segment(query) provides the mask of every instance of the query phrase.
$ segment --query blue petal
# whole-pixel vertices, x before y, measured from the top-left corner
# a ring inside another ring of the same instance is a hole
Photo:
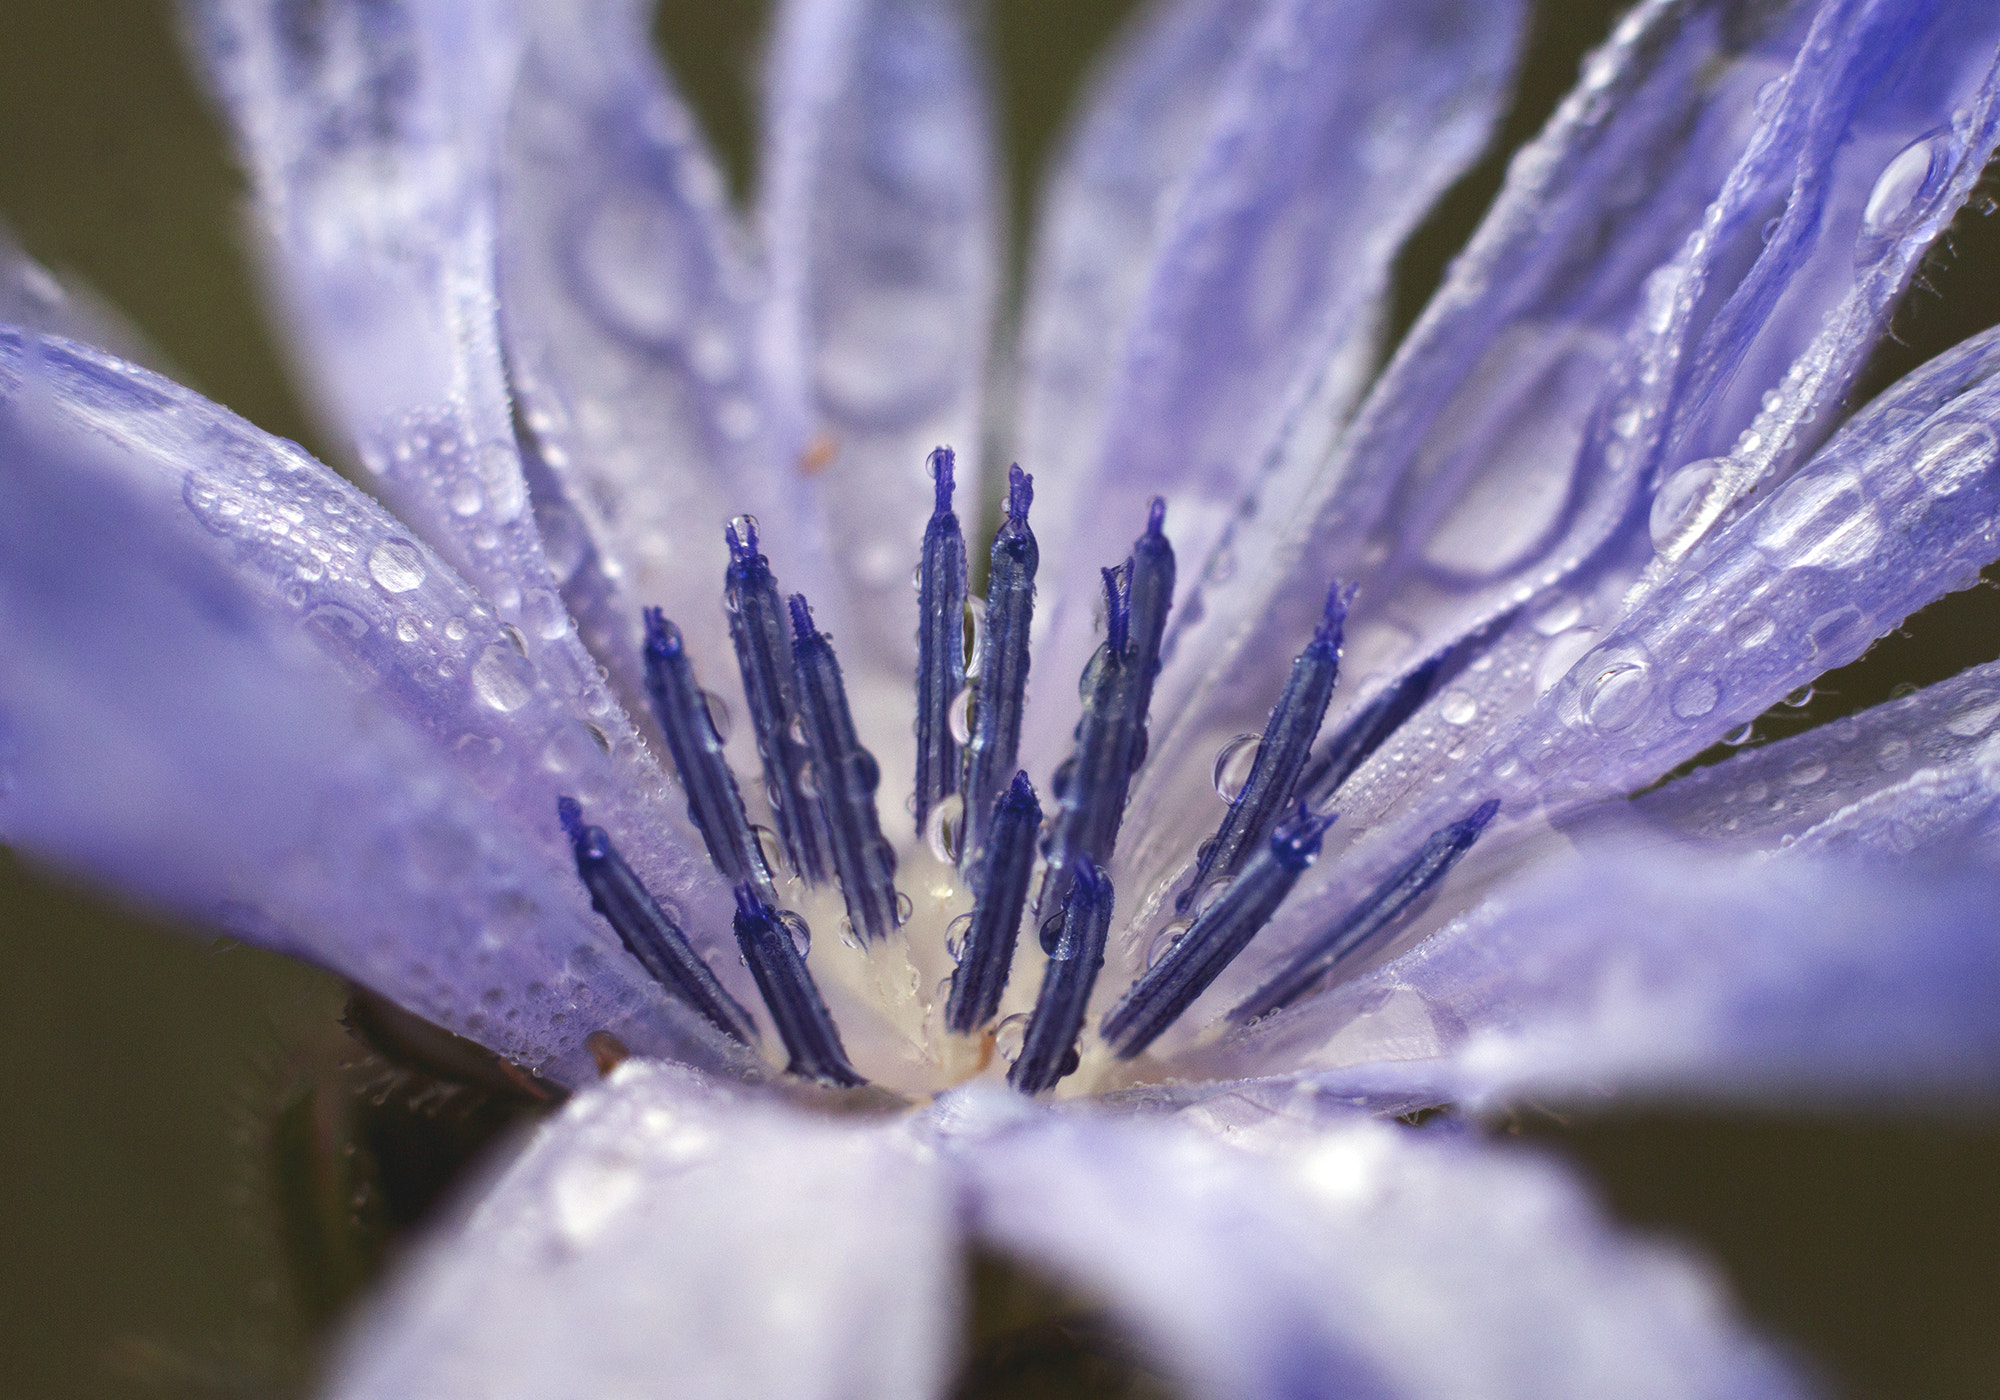
[[[1959,1102],[2000,1090],[2000,948],[1991,935],[2000,876],[1991,865],[1953,867],[1795,853],[1748,859],[1714,849],[1665,847],[1655,838],[1587,843],[1578,859],[1555,862],[1376,974],[1268,1024],[1242,1057],[1341,1068],[1328,1082],[1345,1087],[1423,1082],[1442,1094],[1480,1102],[1538,1098],[1593,1099],[1608,1093],[1784,1103]],[[1371,1065],[1364,1019],[1395,1001],[1428,1018],[1443,1042],[1443,1058]]]
[[[1553,1164],[1353,1116],[1321,1116],[1305,1091],[1281,1117],[1226,1095],[1167,1122],[1074,1115],[1021,1115],[1010,1125],[978,1122],[992,1112],[961,1100],[958,1151],[969,1179],[971,1230],[991,1246],[1042,1267],[1107,1307],[1190,1394],[1222,1400],[1298,1397],[1513,1397],[1530,1400],[1636,1395],[1652,1398],[1786,1396],[1801,1392],[1771,1353],[1732,1322],[1712,1278],[1667,1250],[1618,1238],[1578,1187]]]
[[[1914,694],[1697,771],[1638,800],[1633,809],[1646,820],[1704,839],[1760,849],[1872,848],[1880,853],[1928,858],[1981,854],[1989,861],[2000,855],[1993,842],[1997,778],[1992,730],[2000,715],[2000,662],[1974,668]]]
[[[1359,682],[1343,704],[1362,703],[1401,667],[1562,581],[1488,648],[1488,666],[1440,693],[1346,792],[1350,817],[1378,814],[1413,786],[1462,763],[1586,650],[1654,557],[1645,503],[1658,475],[1734,440],[1740,458],[1717,502],[1792,469],[1838,420],[1837,403],[1935,232],[1962,201],[2000,133],[1991,55],[2000,15],[1970,6],[1926,12],[1921,22],[1889,6],[1828,6],[1802,43],[1797,19],[1742,53],[1722,41],[1717,12],[1656,5],[1629,20],[1541,140],[1517,160],[1509,189],[1339,450],[1298,552],[1311,561],[1363,560],[1348,670]],[[1169,753],[1212,751],[1240,728],[1257,701],[1240,682],[1245,659],[1303,626],[1310,580],[1285,577],[1283,562],[1258,585],[1271,610],[1265,621],[1202,656],[1209,675]],[[1256,588],[1218,606],[1235,628]],[[1654,516],[1687,497],[1683,475]],[[1187,675],[1162,687],[1172,704]],[[1292,559],[1286,546],[1258,557]]]
[[[1144,9],[1084,98],[1082,114],[1041,194],[1022,320],[1015,455],[1034,474],[1040,495],[1039,538],[1068,542],[1078,533],[1078,509],[1101,458],[1105,423],[1120,381],[1126,342],[1149,289],[1158,243],[1173,232],[1190,173],[1207,153],[1207,134],[1217,121],[1216,102],[1268,9],[1270,0],[1175,0]]]
[[[828,535],[839,544],[838,572],[848,594],[845,630],[832,621],[851,680],[870,697],[856,700],[871,749],[900,768],[907,753],[917,617],[908,580],[933,502],[923,463],[937,444],[956,448],[961,491],[977,501],[981,400],[998,268],[998,202],[983,64],[971,42],[963,0],[791,0],[778,11],[766,81],[766,143],[760,211],[774,279],[768,345],[779,380],[799,396],[817,441],[810,460],[824,472]],[[884,774],[886,791],[909,791],[908,773]]]
[[[753,337],[760,287],[722,182],[691,116],[651,53],[640,0],[534,6],[528,48],[510,117],[501,183],[500,282],[509,374],[542,462],[586,531],[551,543],[551,563],[600,653],[637,658],[639,605],[662,606],[679,624],[705,681],[719,688],[735,664],[718,598],[727,558],[722,527],[735,514],[756,514],[787,586],[820,596],[811,562],[823,543],[810,531],[818,490],[793,470],[803,446],[798,405],[773,392]],[[593,541],[601,556],[591,567],[585,541]]]
[[[436,1240],[351,1338],[328,1394],[338,1400],[573,1400],[668,1394],[706,1397],[925,1400],[944,1392],[957,1335],[959,1270],[953,1200],[934,1158],[907,1133],[731,1099],[681,1072],[632,1060],[546,1126],[454,1233]]]
[[[23,851],[356,979],[437,1022],[569,1083],[591,1075],[583,1038],[602,1027],[636,1047],[726,1065],[729,1053],[661,995],[590,911],[553,818],[556,792],[576,789],[625,831],[659,830],[665,802],[633,779],[636,753],[604,753],[583,719],[471,590],[373,503],[307,457],[181,389],[78,346],[0,333],[0,628],[0,834]],[[669,895],[693,888],[695,860],[654,850],[648,872]]]
[[[573,677],[581,704],[606,713],[602,726],[631,734],[590,654],[561,616],[564,604],[541,539],[515,434],[499,344],[495,263],[496,181],[521,38],[501,1],[394,0],[381,4],[333,3],[304,9],[276,0],[198,0],[195,39],[237,136],[269,234],[274,287],[316,386],[369,472],[368,482],[523,634],[536,662]],[[602,657],[631,709],[642,694],[636,657],[617,647]]]
[[[1292,505],[1311,474],[1267,476],[1289,420],[1307,415],[1318,430],[1344,416],[1372,367],[1376,313],[1400,242],[1439,194],[1481,151],[1503,98],[1524,16],[1518,4],[1391,0],[1331,6],[1304,0],[1273,4],[1216,97],[1214,118],[1188,174],[1128,335],[1118,344],[1119,370],[1084,475],[1049,483],[1042,569],[1054,597],[1039,667],[1061,676],[1079,673],[1096,645],[1092,584],[1100,566],[1119,559],[1151,496],[1165,495],[1178,556],[1222,575],[1237,568],[1230,528],[1249,497],[1262,494]],[[1072,715],[1061,687],[1044,687],[1030,707],[1031,754],[1044,765],[1057,756]],[[1200,592],[1200,570],[1191,567],[1178,591],[1184,602]],[[1288,657],[1311,631],[1308,627],[1285,643]],[[1328,576],[1311,585],[1323,598]]]

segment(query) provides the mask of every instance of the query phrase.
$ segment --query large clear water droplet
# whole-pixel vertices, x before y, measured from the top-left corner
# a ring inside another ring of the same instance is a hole
[[[389,539],[378,543],[371,552],[368,561],[368,570],[374,581],[386,592],[393,594],[411,592],[423,584],[427,571],[421,551],[414,543],[399,539]]]
[[[1862,239],[1877,239],[1893,234],[1914,212],[1931,182],[1947,163],[1951,134],[1946,130],[1938,130],[1917,138],[1891,159],[1878,177],[1864,208],[1860,229]]]
[[[947,724],[954,741],[962,746],[969,744],[972,733],[975,691],[973,687],[969,685],[960,690],[949,703],[947,711]]]
[[[1992,469],[2000,448],[1992,429],[1984,423],[1967,419],[1950,419],[1927,428],[1915,446],[1915,470],[1932,496],[1946,499],[1964,490]]]
[[[1167,925],[1157,932],[1149,943],[1146,958],[1148,968],[1154,967],[1168,955],[1192,925],[1189,920],[1178,920]]]
[[[1018,1012],[1001,1019],[994,1031],[996,1053],[1010,1065],[1017,1061],[1023,1049],[1029,1018],[1028,1014]]]
[[[1252,771],[1261,743],[1260,734],[1240,733],[1226,742],[1218,752],[1213,769],[1212,778],[1216,792],[1227,804],[1234,805],[1239,799]]]
[[[962,961],[965,950],[965,941],[973,923],[973,914],[967,913],[955,917],[947,927],[945,935],[945,950],[954,963]]]
[[[533,665],[511,646],[505,643],[493,643],[484,649],[472,667],[471,682],[475,696],[490,709],[505,713],[518,709],[531,698],[535,677]]]
[[[927,813],[925,825],[925,841],[934,857],[943,864],[955,864],[960,854],[963,835],[964,800],[960,794],[950,794],[944,798]]]
[[[1627,728],[1638,718],[1653,690],[1652,675],[1644,662],[1631,659],[1618,659],[1605,662],[1585,684],[1582,701],[1584,716],[1593,727],[1603,732],[1614,732]]]
[[[811,943],[811,934],[809,926],[803,917],[793,911],[787,910],[779,912],[778,919],[790,935],[794,947],[802,959],[808,955]]]
[[[1656,550],[1666,548],[1692,516],[1694,509],[1720,471],[1721,459],[1708,458],[1683,466],[1666,479],[1655,495],[1649,518],[1649,532]]]

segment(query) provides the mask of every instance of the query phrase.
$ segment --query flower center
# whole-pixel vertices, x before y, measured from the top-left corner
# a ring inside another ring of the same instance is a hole
[[[1127,560],[1105,571],[1106,637],[1084,672],[1074,750],[1054,774],[1049,813],[1018,764],[1038,550],[1028,519],[1033,479],[1012,466],[1005,519],[992,541],[987,596],[969,665],[967,554],[953,502],[954,454],[942,447],[929,458],[935,498],[919,565],[915,815],[925,839],[902,868],[880,828],[875,800],[880,768],[858,739],[837,657],[801,595],[782,598],[750,516],[729,522],[725,607],[776,833],[753,826],[679,629],[656,608],[644,614],[647,694],[710,861],[737,891],[733,932],[795,1074],[841,1088],[867,1083],[840,1037],[839,1020],[859,1015],[887,1025],[864,1056],[870,1075],[897,1089],[926,1094],[1008,1062],[1007,1080],[1024,1094],[1051,1090],[1085,1063],[1086,1016],[1103,964],[1117,896],[1108,874],[1133,778],[1146,758],[1148,714],[1175,583],[1175,559],[1157,497]],[[1140,1057],[1264,929],[1319,852],[1337,789],[1429,696],[1445,658],[1428,659],[1390,685],[1314,749],[1337,679],[1349,592],[1336,584],[1272,711],[1245,778],[1174,902],[1184,921],[1105,1017],[1087,1053],[1099,1065]],[[658,983],[728,1037],[755,1046],[755,1025],[577,802],[564,797],[558,811],[594,906]],[[1472,845],[1499,807],[1491,800],[1435,833],[1363,900],[1312,938],[1227,1019],[1242,1025],[1294,1005],[1380,940]],[[1001,1015],[1024,919],[1034,921],[1044,961],[1032,1011]],[[837,922],[842,937],[813,945],[811,928]]]

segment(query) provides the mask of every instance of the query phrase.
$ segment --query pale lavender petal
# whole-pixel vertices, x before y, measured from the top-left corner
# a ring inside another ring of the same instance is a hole
[[[1438,334],[1438,353],[1401,358],[1341,455],[1350,468],[1379,451],[1390,455],[1336,487],[1321,521],[1356,530],[1372,519],[1366,498],[1394,479],[1398,491],[1370,546],[1387,562],[1362,574],[1364,600],[1350,626],[1355,704],[1369,684],[1569,575],[1596,549],[1590,568],[1488,646],[1485,664],[1445,690],[1345,795],[1350,816],[1380,812],[1411,786],[1448,770],[1514,718],[1599,636],[1662,541],[1659,576],[1700,531],[1679,515],[1710,481],[1721,504],[1790,471],[1838,419],[1837,403],[1935,233],[1962,202],[2000,134],[1992,54],[2000,16],[1979,7],[1945,7],[1918,20],[1888,5],[1828,6],[1789,71],[1756,85],[1785,50],[1779,42],[1738,61],[1719,84],[1687,87],[1716,95],[1701,127],[1745,121],[1755,92],[1756,128],[1697,228],[1696,197],[1740,139],[1711,129],[1708,162],[1683,161],[1639,204],[1629,162],[1591,200],[1646,217],[1594,255],[1594,282],[1563,266],[1560,310],[1547,326],[1529,320],[1490,341],[1490,360],[1446,410],[1428,377],[1450,369],[1452,285],[1425,324]],[[1544,361],[1529,344],[1575,345],[1577,311],[1612,333],[1631,320],[1624,347],[1599,374],[1582,372],[1570,349]],[[1634,491],[1734,439],[1734,465],[1706,461],[1675,475],[1650,520],[1632,508]],[[1601,121],[1614,65],[1594,59],[1569,116]],[[1298,578],[1278,598],[1273,622],[1245,637],[1276,647],[1275,620],[1308,604],[1311,579]],[[1220,745],[1245,719],[1227,708],[1204,721],[1197,743]],[[1521,164],[1533,172],[1558,147],[1563,118]],[[1342,553],[1339,539],[1318,526],[1306,558]],[[1655,121],[1685,97],[1632,102]],[[1510,538],[1513,528],[1531,547],[1489,567]],[[1506,221],[1495,219],[1482,236],[1504,251]],[[1536,229],[1539,266],[1560,267]],[[1450,424],[1443,445],[1411,434]],[[1452,279],[1479,269],[1481,241]],[[1573,180],[1559,187],[1570,200],[1589,188]],[[1680,20],[1655,12],[1669,33]]]
[[[1954,867],[1789,853],[1751,858],[1654,839],[1594,843],[1495,896],[1407,957],[1251,1033],[1240,1054],[1333,1070],[1332,1085],[1426,1082],[1445,1095],[1478,1102],[1549,1096],[1589,1099],[1610,1092],[1769,1102],[1880,1102],[1991,1096],[2000,1082],[2000,943],[1992,935],[2000,878],[1993,865]],[[1397,998],[1428,1015],[1445,1040],[1445,1058],[1372,1065],[1353,1022]]]
[[[1744,849],[1814,848],[1830,842],[1882,837],[1884,853],[1935,855],[1988,834],[1994,795],[1992,737],[2000,712],[2000,663],[1977,667],[1911,695],[1698,770],[1634,802],[1634,814],[1671,830]]]
[[[960,510],[976,517],[984,378],[998,270],[998,202],[984,65],[972,45],[964,0],[791,0],[779,9],[768,71],[761,216],[774,280],[767,349],[778,381],[797,395],[809,420],[811,466],[823,473],[828,535],[837,548],[836,571],[848,594],[847,631],[835,639],[850,682],[868,696],[855,707],[867,741],[885,766],[884,793],[906,793],[917,610],[909,581],[933,498],[923,467],[930,449],[944,443],[957,449]]]
[[[724,522],[741,513],[755,513],[785,586],[819,594],[805,565],[823,544],[813,532],[818,488],[795,470],[803,444],[796,403],[772,392],[753,341],[761,276],[752,268],[723,181],[690,114],[649,50],[648,6],[637,0],[549,0],[528,10],[529,42],[509,122],[501,188],[500,281],[509,373],[541,460],[585,531],[546,529],[554,571],[599,653],[640,656],[639,605],[662,606],[680,627],[705,681],[719,688],[736,666],[719,600],[725,563]],[[585,540],[594,540],[599,557],[591,568]]]
[[[274,285],[318,392],[353,441],[374,488],[520,631],[536,664],[565,680],[584,715],[622,742],[637,739],[598,672],[601,658],[629,704],[641,693],[638,658],[621,647],[595,659],[575,633],[543,548],[515,435],[496,321],[495,218],[497,167],[520,45],[508,6],[494,0],[465,5],[428,0],[302,8],[272,0],[195,0],[195,39],[248,164],[267,233]]]
[[[1120,378],[1128,334],[1149,288],[1158,240],[1173,229],[1190,170],[1203,158],[1217,97],[1270,6],[1267,0],[1173,0],[1142,11],[1086,94],[1081,116],[1041,194],[1022,320],[1015,454],[1037,481],[1036,529],[1045,568],[1053,563],[1079,526],[1078,506],[1101,457],[1105,419]]]
[[[651,1051],[726,1064],[715,1035],[662,995],[591,910],[552,818],[556,791],[576,787],[624,830],[638,825],[610,761],[476,595],[372,502],[300,452],[171,384],[77,346],[0,333],[0,632],[0,834],[23,851],[363,982],[420,1014],[568,1083],[591,1077],[584,1037],[600,1027]]]
[[[1737,1327],[1708,1272],[1663,1248],[1614,1235],[1580,1188],[1551,1163],[1434,1133],[1417,1133],[1353,1115],[1333,1119],[1312,1112],[1308,1089],[1294,1118],[1213,1099],[1169,1122],[1062,1113],[1006,1123],[999,1106],[959,1105],[958,1150],[970,1180],[971,1230],[991,1246],[1020,1257],[1104,1302],[1189,1394],[1212,1400],[1294,1397],[1521,1397],[1793,1396],[1801,1390],[1769,1351]]]
[[[1670,316],[1638,324],[1656,270],[1675,256],[1730,172],[1761,87],[1783,75],[1803,32],[1802,5],[1771,35],[1730,27],[1742,6],[1655,3],[1640,6],[1585,64],[1582,84],[1514,163],[1494,207],[1309,490],[1265,493],[1241,530],[1270,537],[1271,547],[1239,550],[1233,577],[1205,579],[1176,624],[1175,654],[1156,691],[1155,752],[1127,825],[1152,836],[1163,860],[1185,859],[1188,834],[1172,830],[1176,814],[1211,802],[1192,780],[1236,733],[1259,731],[1276,685],[1268,658],[1288,658],[1307,636],[1330,577],[1366,584],[1349,613],[1343,679],[1327,721],[1335,725],[1399,674],[1495,607],[1518,604],[1517,591],[1549,555],[1570,563],[1620,517],[1640,477],[1627,452],[1614,467],[1602,452],[1612,427],[1590,417],[1622,352],[1628,377],[1675,327]],[[1318,465],[1310,443],[1292,445],[1304,464]]]
[[[1342,420],[1373,366],[1377,308],[1400,243],[1436,197],[1482,150],[1504,95],[1524,17],[1520,5],[1479,0],[1378,0],[1332,7],[1309,0],[1274,3],[1219,92],[1202,154],[1191,166],[1130,332],[1116,346],[1120,366],[1085,474],[1054,482],[1050,514],[1062,520],[1044,546],[1043,575],[1050,580],[1047,631],[1036,665],[1053,676],[1031,698],[1032,757],[1045,766],[1061,755],[1074,715],[1061,678],[1078,675],[1098,641],[1094,610],[1098,569],[1123,559],[1144,521],[1149,497],[1166,496],[1169,532],[1181,562],[1179,598],[1194,598],[1203,567],[1227,573],[1235,567],[1226,537],[1252,495],[1295,503],[1317,462],[1273,463],[1288,420],[1305,413],[1319,423]]]
[[[725,1096],[693,1074],[632,1060],[546,1125],[455,1230],[433,1241],[351,1337],[328,1394],[341,1400],[583,1400],[661,1395],[752,1398],[927,1400],[943,1392],[957,1339],[960,1269],[952,1196],[931,1151],[904,1130]]]
[[[1538,824],[1643,786],[1823,672],[1853,660],[1877,637],[1939,594],[1974,583],[1979,567],[2000,555],[1999,490],[2000,332],[1988,332],[1915,372],[1853,420],[1816,459],[1738,521],[1709,538],[1689,556],[1673,582],[1653,592],[1486,751],[1433,753],[1414,776],[1388,767],[1385,782],[1439,772],[1420,797],[1309,874],[1251,952],[1210,994],[1216,1004],[1262,973],[1355,903],[1434,831],[1491,797],[1503,803],[1500,816],[1437,908],[1406,930],[1401,945],[1436,928],[1478,896],[1482,881],[1503,876],[1515,842],[1533,844]],[[1374,761],[1380,766],[1405,762],[1394,744]]]

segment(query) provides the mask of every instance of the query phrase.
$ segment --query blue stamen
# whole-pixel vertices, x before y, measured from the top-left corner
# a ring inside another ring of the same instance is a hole
[[[746,814],[742,799],[678,628],[657,609],[644,610],[646,638],[644,656],[647,693],[665,737],[688,804],[688,815],[701,834],[715,868],[732,884],[750,882],[766,899],[775,899],[770,873]]]
[[[1086,696],[1073,753],[1059,784],[1059,807],[1049,845],[1049,858],[1038,906],[1045,915],[1064,900],[1075,863],[1084,856],[1100,868],[1108,864],[1115,847],[1132,778],[1147,751],[1147,719],[1175,577],[1175,556],[1163,532],[1165,502],[1156,497],[1149,511],[1148,526],[1121,569],[1105,571],[1107,590],[1107,639],[1085,671]]]
[[[1193,880],[1176,900],[1176,912],[1184,913],[1211,881],[1233,877],[1266,841],[1284,813],[1292,806],[1316,735],[1323,721],[1338,677],[1342,634],[1349,596],[1337,582],[1331,589],[1315,636],[1295,660],[1285,687],[1263,731],[1248,778],[1213,836],[1200,850]]]
[[[1054,941],[1020,1052],[1007,1077],[1011,1086],[1025,1095],[1044,1092],[1076,1069],[1079,1059],[1076,1044],[1094,984],[1103,963],[1114,894],[1111,883],[1086,853],[1076,860],[1062,910],[1060,935]]]
[[[815,782],[827,822],[830,853],[853,931],[863,941],[884,938],[902,922],[894,882],[895,854],[881,835],[874,798],[880,770],[871,754],[858,743],[838,663],[827,638],[815,628],[805,597],[795,594],[788,598],[793,627],[795,689]]]
[[[1498,811],[1500,803],[1495,799],[1486,801],[1462,819],[1435,831],[1411,858],[1337,922],[1304,948],[1281,972],[1229,1014],[1239,1025],[1288,1007],[1301,999],[1340,965],[1376,942],[1378,935],[1405,915],[1416,901],[1443,880],[1455,863],[1468,851]]]
[[[1017,772],[1009,788],[996,801],[989,838],[978,864],[977,894],[972,918],[952,981],[947,1006],[947,1026],[956,1033],[970,1034],[994,1016],[1008,980],[1035,858],[1035,839],[1043,813],[1025,772]]]
[[[791,929],[747,883],[736,888],[737,912],[733,920],[736,938],[789,1055],[789,1072],[835,1086],[854,1087],[868,1082],[850,1065],[832,1018],[808,970]]]
[[[1016,768],[1030,660],[1029,647],[1034,597],[1034,582],[1039,560],[1038,544],[1028,522],[1033,479],[1016,464],[1010,467],[1007,515],[991,545],[976,712],[966,761],[964,831],[959,863],[977,890],[983,865],[980,858],[1008,773]]]
[[[1308,804],[1322,809],[1342,785],[1429,697],[1448,653],[1440,651],[1397,679],[1349,717],[1310,762],[1299,788]]]
[[[560,797],[557,813],[571,844],[579,876],[591,896],[593,908],[607,919],[627,950],[667,992],[703,1016],[725,1034],[747,1045],[755,1041],[754,1025],[749,1015],[728,993],[623,859],[602,828],[583,824],[581,805],[574,798]]]
[[[811,885],[827,880],[825,819],[817,799],[806,792],[800,775],[808,760],[805,748],[791,734],[797,708],[793,691],[793,659],[790,626],[766,557],[759,552],[755,519],[742,515],[725,530],[731,556],[725,580],[725,604],[751,722],[779,835],[793,869]]]
[[[1145,1050],[1214,982],[1272,917],[1307,868],[1318,858],[1323,836],[1335,817],[1312,815],[1302,804],[1275,832],[1214,903],[1195,920],[1165,956],[1138,979],[1104,1021],[1100,1032],[1120,1059],[1131,1059]]]
[[[952,509],[954,455],[950,447],[938,447],[930,455],[929,468],[935,482],[935,509],[925,531],[919,574],[918,659],[916,677],[916,767],[914,812],[918,836],[922,838],[931,812],[948,796],[959,792],[962,761],[961,746],[950,725],[951,709],[965,687],[964,633],[967,590],[966,554],[959,521]]]

